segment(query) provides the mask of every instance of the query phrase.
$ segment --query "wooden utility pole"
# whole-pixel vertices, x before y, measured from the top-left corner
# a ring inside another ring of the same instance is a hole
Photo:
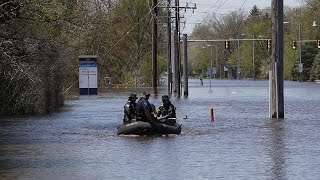
[[[175,77],[175,92],[176,92],[178,97],[180,97],[181,93],[181,88],[180,90],[181,84],[181,79],[180,64],[181,66],[180,59],[180,23],[180,19],[179,10],[180,12],[179,4],[179,0],[175,0],[175,37],[176,35],[175,47],[176,51],[175,52],[175,66],[176,70]]]
[[[188,6],[182,7],[179,4],[179,0],[174,0],[174,6],[171,6],[171,0],[167,0],[167,6],[161,7],[163,6],[158,6],[158,8],[166,8],[168,11],[167,24],[168,46],[167,56],[168,60],[167,68],[168,74],[168,94],[171,94],[173,91],[179,98],[181,94],[181,63],[180,54],[181,56],[180,49],[180,14],[179,16],[180,9],[196,9],[196,5],[192,6]],[[171,12],[174,13],[174,23],[172,23],[175,27],[171,29]]]
[[[270,118],[284,118],[284,91],[283,68],[283,0],[272,0],[272,55],[271,60],[269,77],[270,87],[270,95],[269,110],[270,110],[269,114]]]
[[[154,90],[157,88],[157,21],[156,19],[158,14],[157,1],[158,0],[153,0],[153,5],[152,22],[153,25],[152,30],[152,86]]]
[[[168,80],[167,78],[168,84],[168,94],[170,95],[172,92],[172,73],[171,66],[172,68],[171,61],[171,12],[170,8],[171,0],[167,0],[167,18],[167,34],[168,38],[167,57],[167,70]]]
[[[187,50],[187,34],[183,34],[183,39],[184,55],[183,71],[183,75],[184,89],[184,95],[187,96],[188,96],[188,65]]]

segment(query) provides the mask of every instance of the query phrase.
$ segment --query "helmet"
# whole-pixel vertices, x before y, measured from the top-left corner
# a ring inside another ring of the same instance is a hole
[[[169,104],[170,100],[169,102],[169,96],[167,95],[163,95],[162,98],[163,104]]]
[[[150,96],[150,93],[148,92],[143,92],[143,95],[146,96]]]
[[[162,98],[162,100],[169,100],[169,96],[167,95],[163,95]]]
[[[138,99],[136,95],[137,94],[131,94],[129,97],[129,99],[134,99],[134,100]]]

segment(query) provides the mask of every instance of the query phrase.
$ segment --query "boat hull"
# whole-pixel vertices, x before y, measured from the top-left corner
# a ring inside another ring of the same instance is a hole
[[[120,135],[153,135],[160,134],[158,135],[176,134],[180,134],[181,132],[181,125],[177,124],[177,123],[173,126],[174,125],[169,125],[161,123],[152,123],[140,121],[136,121],[131,123],[126,124],[122,124],[122,125],[118,127],[117,134]]]

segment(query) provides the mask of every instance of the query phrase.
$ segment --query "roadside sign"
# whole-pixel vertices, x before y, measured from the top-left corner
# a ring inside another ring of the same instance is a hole
[[[97,56],[83,55],[81,56],[79,56],[79,94],[82,95],[97,95],[97,84],[98,86],[97,79],[97,73],[98,75],[97,68]]]
[[[224,71],[227,72],[228,70],[228,66],[226,64],[224,67]]]
[[[301,73],[303,70],[303,63],[299,63],[299,72]]]

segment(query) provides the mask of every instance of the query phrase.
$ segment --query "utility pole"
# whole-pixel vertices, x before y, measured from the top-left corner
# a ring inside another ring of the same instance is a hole
[[[176,46],[177,38],[176,34],[176,30],[175,27],[172,31],[172,36],[171,53],[172,56],[171,57],[172,69],[171,67],[172,71],[172,92],[176,93],[176,89],[177,79],[176,77],[177,71],[176,65],[177,67],[176,54],[177,49]]]
[[[167,0],[167,32],[168,43],[167,52],[167,66],[168,80],[167,78],[168,84],[168,94],[170,95],[172,92],[172,73],[171,56],[171,12],[170,8],[171,0]]]
[[[176,51],[175,52],[175,65],[176,70],[175,77],[175,92],[176,92],[178,97],[180,97],[181,93],[180,84],[181,86],[181,80],[180,73],[181,75],[180,68],[180,27],[179,29],[180,23],[180,19],[179,10],[180,12],[179,5],[179,0],[175,0],[175,37],[176,35],[175,47]]]
[[[187,52],[187,34],[183,34],[184,55],[183,71],[184,90],[184,95],[187,96],[188,96],[188,67]]]
[[[157,1],[158,0],[153,0],[153,5],[152,22],[153,25],[152,30],[152,86],[155,91],[157,87],[157,21],[156,19],[158,14]]]
[[[168,94],[172,94],[172,91],[176,93],[179,98],[181,94],[181,63],[180,54],[181,56],[180,49],[180,17],[179,12],[180,14],[180,9],[196,9],[196,4],[193,5],[195,6],[190,6],[189,7],[188,2],[185,7],[181,7],[179,4],[179,0],[175,0],[174,2],[174,6],[171,6],[171,0],[167,0],[167,5],[165,6],[158,6],[158,8],[166,8],[168,12],[167,13],[168,17],[167,18],[167,26],[168,46],[168,50],[167,54],[168,62],[167,66],[168,76]],[[172,18],[176,19],[175,20],[174,24],[173,22],[174,28],[172,28],[171,23],[171,18]],[[174,17],[171,17],[171,13],[172,9],[174,12]]]
[[[283,0],[272,0],[272,54],[269,74],[270,90],[269,114],[270,118],[284,118],[284,97],[283,92],[284,88],[283,83],[284,85],[283,76]]]

